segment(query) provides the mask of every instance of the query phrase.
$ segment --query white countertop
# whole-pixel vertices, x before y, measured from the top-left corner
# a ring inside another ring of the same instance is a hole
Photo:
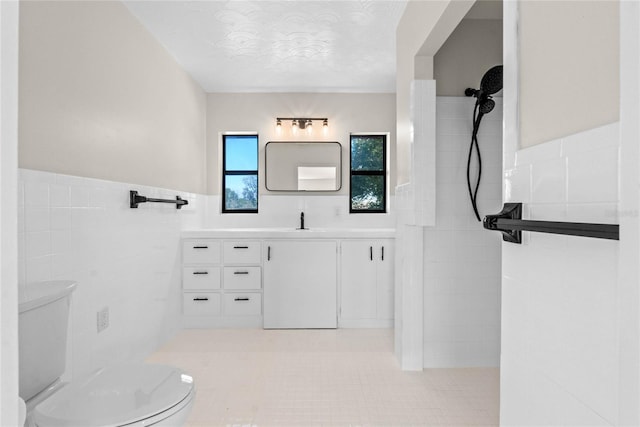
[[[387,228],[381,229],[328,228],[313,228],[302,230],[297,230],[293,227],[289,228],[275,228],[236,228],[214,229],[198,229],[186,230],[181,233],[182,238],[246,238],[271,239],[284,238],[289,239],[293,238],[300,239],[331,239],[354,238],[395,238],[395,229]]]

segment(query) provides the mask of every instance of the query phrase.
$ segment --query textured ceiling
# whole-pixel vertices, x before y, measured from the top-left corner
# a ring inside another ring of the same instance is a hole
[[[269,0],[147,1],[124,0],[124,4],[176,59],[179,64],[208,92],[395,92],[395,35],[397,24],[407,4],[404,0],[377,0],[273,1]]]

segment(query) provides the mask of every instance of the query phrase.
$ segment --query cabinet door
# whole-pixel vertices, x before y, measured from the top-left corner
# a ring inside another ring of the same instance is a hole
[[[377,284],[377,319],[394,319],[394,257],[395,253],[393,240],[379,241],[378,250],[378,258],[376,274]]]
[[[264,328],[336,328],[337,324],[336,312],[337,280],[337,243],[333,241],[266,241],[265,245],[263,279],[263,298]]]
[[[375,241],[343,241],[341,245],[341,319],[375,319],[377,311],[376,270],[377,259],[380,254]]]

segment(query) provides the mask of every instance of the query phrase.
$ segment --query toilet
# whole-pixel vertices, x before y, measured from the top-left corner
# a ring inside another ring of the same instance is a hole
[[[140,363],[121,363],[102,368],[88,375],[75,379],[69,384],[59,380],[65,369],[67,328],[70,299],[76,283],[72,281],[50,281],[31,284],[21,287],[19,298],[19,395],[26,403],[26,427],[59,427],[63,426],[92,427],[184,426],[193,404],[195,389],[192,377],[179,369],[170,366]]]

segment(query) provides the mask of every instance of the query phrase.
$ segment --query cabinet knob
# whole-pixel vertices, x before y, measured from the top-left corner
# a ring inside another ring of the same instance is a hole
[[[247,297],[238,297],[233,300],[235,301],[249,301],[249,298]]]
[[[235,246],[232,248],[237,249],[247,249],[250,247],[246,246]]]
[[[384,246],[382,246],[381,249],[381,260],[384,261]]]
[[[247,271],[236,271],[232,274],[237,275],[247,275],[250,273]]]
[[[196,275],[208,275],[208,271],[195,271],[191,274]]]
[[[205,297],[196,297],[198,298],[193,298],[193,301],[208,301],[209,298]]]
[[[208,249],[208,246],[204,245],[206,246],[193,246],[193,249]]]
[[[370,261],[373,261],[373,248],[374,247],[370,246]]]

